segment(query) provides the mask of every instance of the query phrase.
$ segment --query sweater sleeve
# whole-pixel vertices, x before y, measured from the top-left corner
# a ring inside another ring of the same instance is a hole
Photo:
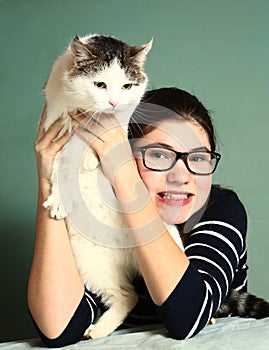
[[[49,348],[54,348],[63,347],[72,344],[76,343],[81,340],[85,331],[94,321],[97,315],[99,304],[98,306],[99,301],[96,299],[95,295],[90,292],[86,290],[73,316],[64,330],[57,338],[51,339],[45,336],[38,327],[34,321],[34,323],[38,333],[45,346]]]
[[[238,274],[241,280],[246,280],[246,264],[241,262],[246,258],[246,248],[245,244],[246,238],[247,219],[245,209],[235,193],[231,191],[224,191],[220,190],[211,196],[208,207],[199,223],[195,225],[191,232],[185,247],[185,252],[191,262],[183,277],[165,302],[157,308],[162,321],[173,338],[184,339],[192,337],[204,328],[215,314],[231,288],[235,288],[234,283]]]

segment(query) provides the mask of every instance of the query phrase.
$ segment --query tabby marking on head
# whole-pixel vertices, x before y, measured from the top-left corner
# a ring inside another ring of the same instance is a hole
[[[129,116],[132,111],[139,102],[145,90],[148,79],[143,69],[143,65],[147,55],[152,45],[152,41],[145,45],[139,46],[130,46],[115,38],[101,35],[89,35],[81,38],[75,37],[63,55],[58,58],[54,65],[45,87],[44,91],[48,106],[47,117],[45,124],[45,130],[61,115],[68,120],[68,127],[70,127],[71,120],[68,115],[68,111],[80,109],[93,112],[107,112],[113,113],[119,118],[123,113]]]

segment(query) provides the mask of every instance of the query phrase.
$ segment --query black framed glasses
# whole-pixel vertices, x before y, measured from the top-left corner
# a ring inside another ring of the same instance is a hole
[[[177,161],[181,159],[184,163],[187,169],[192,173],[198,175],[210,175],[215,171],[219,161],[221,159],[221,155],[218,153],[206,150],[200,150],[188,152],[178,152],[172,149],[164,147],[148,145],[143,147],[135,147],[134,150],[142,153],[143,164],[147,169],[155,171],[167,171],[174,167]]]

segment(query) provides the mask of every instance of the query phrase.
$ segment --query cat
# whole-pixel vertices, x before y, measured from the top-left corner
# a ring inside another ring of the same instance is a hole
[[[106,188],[104,196],[113,195],[111,187],[100,171],[99,161],[92,149],[88,148],[79,169],[80,189],[83,193],[83,199],[93,214],[90,218],[98,217],[99,222],[106,222],[104,228],[91,233],[92,240],[85,236],[68,218],[74,211],[80,212],[72,202],[72,195],[65,194],[73,187],[69,169],[64,176],[67,183],[63,191],[59,190],[61,181],[57,182],[63,162],[67,167],[71,160],[64,155],[68,147],[72,149],[72,137],[62,151],[57,154],[53,166],[51,179],[52,187],[50,195],[43,205],[50,212],[50,216],[57,219],[65,218],[72,247],[77,266],[87,289],[100,297],[102,302],[108,309],[99,319],[86,330],[84,336],[88,338],[97,338],[105,336],[114,331],[123,321],[136,304],[138,299],[132,283],[135,276],[140,274],[138,265],[132,247],[114,248],[98,242],[99,236],[109,237],[111,227],[126,227],[122,215],[106,206],[100,198],[98,185],[101,176],[103,184]],[[68,48],[55,62],[44,88],[44,92],[47,109],[47,115],[44,126],[46,131],[58,117],[64,117],[63,129],[59,137],[66,131],[72,128],[73,122],[68,113],[80,109],[91,113],[101,112],[112,113],[123,121],[125,117],[127,125],[130,116],[143,95],[145,91],[148,79],[143,69],[143,64],[152,45],[152,39],[148,44],[140,46],[131,46],[111,36],[93,34],[80,37],[76,36],[71,42]],[[176,228],[171,225],[167,228],[177,244],[183,249],[182,243]],[[88,226],[92,231],[96,231],[89,222]]]
[[[74,122],[68,113],[80,109],[90,112],[105,112],[112,113],[127,125],[129,117],[139,102],[145,90],[148,80],[147,76],[143,70],[143,64],[152,45],[152,40],[146,45],[132,47],[114,38],[102,35],[93,35],[80,38],[76,36],[71,42],[68,48],[55,62],[44,88],[47,110],[47,116],[44,125],[45,131],[60,117],[64,117],[63,128],[58,138],[73,126]],[[51,216],[59,219],[65,217],[66,213],[60,200],[56,184],[52,189],[52,193],[44,205],[50,210]],[[89,164],[83,164],[90,169],[98,166],[98,159],[90,149],[86,157]],[[57,158],[56,160],[53,174],[57,175]],[[56,183],[56,179],[52,177],[52,184]]]

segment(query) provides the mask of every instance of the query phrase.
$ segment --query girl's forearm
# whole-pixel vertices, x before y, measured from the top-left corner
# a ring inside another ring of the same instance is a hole
[[[48,212],[42,205],[50,190],[43,186],[39,191],[38,206],[37,210],[36,237],[33,260],[29,279],[28,292],[28,302],[31,313],[41,331],[49,338],[56,338],[64,329],[70,320],[76,309],[82,297],[84,290],[84,286],[80,275],[77,269],[73,255],[64,219],[59,220],[51,219]]]
[[[189,264],[189,260],[182,250],[177,245],[167,230],[153,202],[150,198],[148,191],[135,168],[131,166],[117,175],[117,181],[115,181],[115,191],[120,201],[124,216],[132,232],[136,254],[140,268],[150,294],[155,304],[160,305],[167,299],[185,273]]]

